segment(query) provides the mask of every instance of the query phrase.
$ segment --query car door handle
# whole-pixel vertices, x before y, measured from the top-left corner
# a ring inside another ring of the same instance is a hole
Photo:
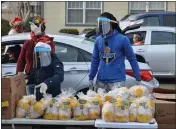
[[[142,49],[138,49],[137,52],[146,52]]]
[[[7,72],[2,76],[11,76],[15,75],[15,74],[11,72]]]
[[[73,67],[68,70],[70,71],[82,71],[82,69],[74,67]]]

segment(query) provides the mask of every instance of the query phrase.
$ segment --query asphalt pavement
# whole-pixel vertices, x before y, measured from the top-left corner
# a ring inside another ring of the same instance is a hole
[[[176,79],[171,79],[163,78],[165,79],[161,78],[155,78],[159,81],[160,85],[160,88],[169,89],[176,89]]]

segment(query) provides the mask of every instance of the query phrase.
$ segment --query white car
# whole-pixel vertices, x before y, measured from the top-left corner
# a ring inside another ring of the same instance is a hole
[[[94,43],[78,36],[63,35],[59,34],[61,35],[49,35],[50,37],[54,37],[54,41],[56,45],[56,53],[60,60],[63,62],[64,66],[64,81],[61,85],[61,88],[66,88],[71,87],[77,91],[83,90],[84,91],[88,89],[88,84],[89,84],[88,80],[88,75],[90,67],[92,54],[94,45]],[[139,66],[141,70],[141,76],[143,85],[144,84],[148,87],[159,87],[159,84],[157,80],[153,77],[151,69],[148,64],[143,63],[139,63]],[[3,36],[1,42],[2,40],[1,44],[2,46],[9,45],[21,44],[22,45],[26,40],[30,39],[30,37],[29,33],[24,33],[26,34],[21,34],[10,36]],[[14,75],[16,72],[16,63],[12,63],[10,64],[6,62],[2,64],[2,74],[3,76],[8,75]],[[125,64],[126,66],[126,70],[128,75],[126,75],[127,80],[126,81],[126,86],[130,87],[136,84],[135,78],[132,75],[132,69],[129,62],[126,60]]]
[[[176,28],[172,27],[142,27],[140,28],[135,30],[127,31],[126,34],[130,40],[135,54],[139,55],[143,58],[140,59],[148,63],[150,66],[153,72],[153,75],[156,77],[163,77],[172,78],[176,76],[175,61],[176,41]],[[145,45],[141,45],[135,46],[133,44],[133,35],[136,33],[140,33],[140,34],[142,37],[144,44]]]

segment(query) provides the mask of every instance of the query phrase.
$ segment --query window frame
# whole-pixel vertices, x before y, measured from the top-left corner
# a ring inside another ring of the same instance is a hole
[[[140,1],[136,1],[133,1],[129,2],[128,3],[128,12],[130,15],[131,13],[132,15],[131,10],[138,11],[139,9],[138,8],[134,9],[131,8],[132,2],[139,2]],[[164,9],[163,7],[164,10],[162,11],[167,11],[167,2],[161,1],[164,2]],[[160,10],[159,8],[155,10],[156,9],[151,9],[149,6],[149,12],[152,11],[158,11],[158,9],[160,11],[161,7]],[[147,12],[146,6],[144,9],[140,10],[141,11]],[[144,2],[146,1],[141,1],[140,2]],[[156,2],[158,1],[153,1],[155,2]],[[152,1],[148,1],[151,2],[152,2]]]
[[[174,44],[168,44],[170,43],[164,44],[152,44],[152,34],[153,32],[166,33],[170,33],[175,34],[176,37],[176,33],[175,33],[171,31],[164,31],[152,30],[150,33],[151,37],[150,41],[150,45],[176,45]]]
[[[148,45],[146,43],[147,31],[145,30],[138,30],[140,31],[135,31],[127,32],[125,35],[128,37],[127,35],[129,34],[133,34],[134,35],[136,33],[145,33],[145,37],[143,38],[146,38],[142,40],[144,40],[144,44],[142,45],[137,45],[139,46]],[[135,46],[133,44],[135,43],[132,44],[130,39],[128,38],[130,42],[131,46]]]
[[[83,3],[83,8],[71,8],[74,9],[82,9],[83,11],[83,22],[81,23],[69,23],[68,20],[68,8],[69,10],[68,6],[68,2],[72,2],[73,1],[68,1],[66,2],[65,3],[65,26],[96,26],[96,23],[86,23],[86,9],[95,10],[101,10],[101,14],[103,11],[103,2],[100,1],[101,6],[100,4],[100,9],[96,8],[86,8],[86,2],[90,2],[88,1],[82,1]]]
[[[160,21],[160,17],[158,15],[155,15],[151,16],[146,16],[142,18],[144,21],[144,23],[146,18],[149,22],[149,18],[153,18],[151,17],[156,18],[154,17],[158,18],[158,21],[159,25],[158,26],[162,25],[161,24]],[[145,27],[149,26],[151,25],[142,25],[144,24],[140,25]],[[153,25],[151,26],[155,26],[157,25]]]
[[[79,48],[76,47],[71,45],[73,45],[65,44],[66,43],[58,42],[58,41],[54,41],[55,44],[55,48],[58,45],[58,46],[61,45],[61,46],[64,46],[67,47],[67,46],[73,49],[75,49],[76,51],[79,54],[77,55],[77,61],[75,62],[74,63],[81,63],[81,62],[85,62],[85,59],[83,59],[85,57],[81,55],[80,51],[79,51]],[[57,56],[62,62],[65,62],[65,63],[71,63],[71,61],[68,62],[69,61],[66,62],[61,60],[59,57],[59,56]],[[56,52],[55,53],[57,55]],[[72,63],[73,63],[73,62]]]

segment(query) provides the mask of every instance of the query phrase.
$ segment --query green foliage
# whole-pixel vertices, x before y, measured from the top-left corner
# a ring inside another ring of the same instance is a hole
[[[94,29],[91,28],[87,28],[82,31],[83,34],[86,34]]]
[[[76,35],[79,35],[79,31],[76,29],[62,29],[58,32],[63,33]]]
[[[8,35],[9,30],[10,32],[11,26],[9,25],[9,21],[2,19],[1,20],[1,36]]]

